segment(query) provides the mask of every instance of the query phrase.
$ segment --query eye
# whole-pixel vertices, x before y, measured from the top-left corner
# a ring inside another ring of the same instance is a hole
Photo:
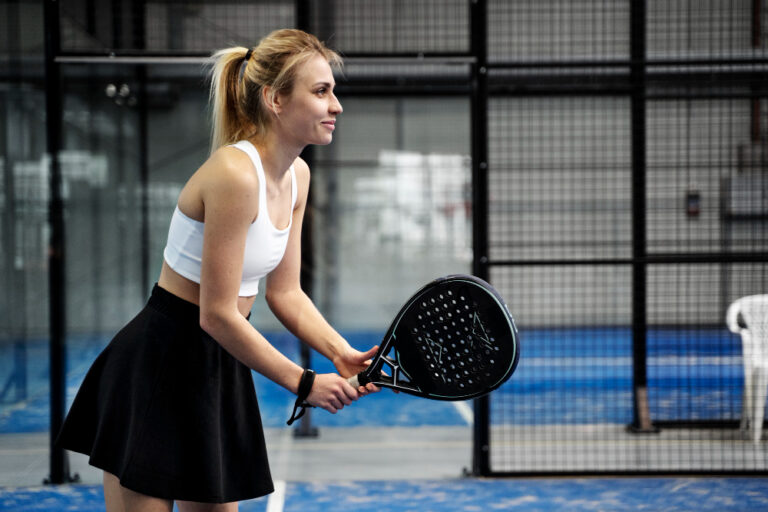
[[[316,90],[315,93],[316,94],[320,96],[324,95],[327,91],[327,89],[325,88],[320,88]]]

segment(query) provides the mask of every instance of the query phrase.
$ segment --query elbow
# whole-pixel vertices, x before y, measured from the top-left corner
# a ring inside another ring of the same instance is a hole
[[[225,327],[227,323],[226,317],[227,316],[218,311],[205,308],[201,308],[200,312],[199,323],[201,329],[215,339],[217,339],[219,335]]]
[[[201,329],[207,333],[211,335],[215,325],[216,325],[216,321],[210,313],[207,313],[201,310],[199,317],[199,324]]]
[[[280,307],[281,301],[281,294],[273,291],[267,290],[265,292],[265,301],[270,310],[274,313],[279,316]]]
[[[280,294],[274,291],[267,288],[264,295],[265,301],[269,308],[273,310],[275,306],[279,303],[279,298]]]
[[[270,308],[275,297],[275,293],[269,289],[269,287],[265,290],[264,297],[265,301]]]
[[[265,292],[265,300],[270,310],[277,316],[281,318],[289,311],[296,308],[298,295],[297,295],[295,290],[277,290],[268,288]]]

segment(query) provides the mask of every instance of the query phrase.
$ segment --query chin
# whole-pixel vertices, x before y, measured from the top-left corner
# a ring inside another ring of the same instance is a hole
[[[309,144],[318,145],[326,145],[330,144],[333,140],[333,136],[326,136],[328,137],[323,137],[313,141]]]

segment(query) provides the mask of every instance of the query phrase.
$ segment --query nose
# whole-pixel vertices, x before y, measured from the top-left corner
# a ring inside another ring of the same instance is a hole
[[[329,111],[334,114],[337,115],[342,114],[343,110],[342,106],[335,94],[332,97],[332,101],[329,107]]]

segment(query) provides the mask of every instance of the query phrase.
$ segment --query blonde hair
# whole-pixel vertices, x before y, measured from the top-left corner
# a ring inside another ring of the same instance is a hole
[[[244,47],[233,47],[220,50],[213,54],[214,63],[211,74],[210,100],[212,108],[212,129],[211,154],[220,147],[251,136],[262,137],[268,131],[270,119],[270,107],[279,93],[291,93],[300,66],[316,55],[322,55],[333,68],[341,68],[341,58],[337,53],[329,49],[313,35],[294,29],[282,29],[271,33],[259,42],[258,46],[250,50]],[[266,105],[262,93],[264,87],[270,87],[270,93]]]

